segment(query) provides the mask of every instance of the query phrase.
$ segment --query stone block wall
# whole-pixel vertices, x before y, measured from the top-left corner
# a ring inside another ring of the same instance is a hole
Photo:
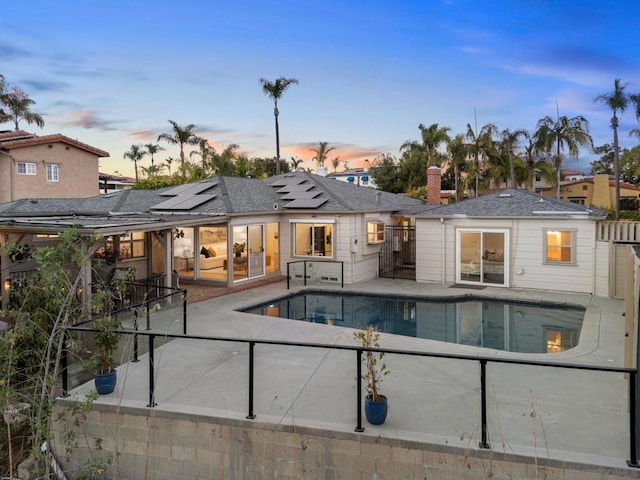
[[[332,431],[306,427],[265,423],[253,420],[223,418],[142,408],[96,405],[76,429],[80,435],[79,448],[71,457],[67,457],[60,441],[63,425],[56,423],[56,441],[53,449],[59,462],[63,465],[70,479],[76,478],[73,473],[93,454],[102,455],[112,452],[116,454],[114,462],[105,473],[105,478],[171,480],[214,479],[229,479],[264,480],[268,479],[379,480],[422,479],[436,480],[515,479],[601,480],[605,479],[640,478],[640,471],[623,466],[608,467],[562,462],[480,450],[473,447],[468,449],[381,437],[368,432]],[[87,448],[95,438],[102,438],[102,452]],[[64,408],[65,400],[61,400],[58,408]]]

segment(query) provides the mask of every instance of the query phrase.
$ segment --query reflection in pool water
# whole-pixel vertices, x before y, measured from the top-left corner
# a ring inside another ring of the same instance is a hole
[[[436,299],[374,296],[321,292],[303,292],[243,310],[249,313],[345,327],[362,328],[373,325],[383,332],[453,343],[524,353],[553,353],[568,350],[577,345],[584,315],[584,307],[504,302],[484,298],[462,299]]]

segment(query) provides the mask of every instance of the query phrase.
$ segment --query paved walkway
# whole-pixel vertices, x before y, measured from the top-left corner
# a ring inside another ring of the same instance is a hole
[[[489,440],[494,451],[625,468],[629,455],[627,379],[621,374],[489,363],[487,370]],[[381,387],[390,400],[390,414],[385,424],[376,428],[365,423],[365,435],[382,436],[476,449],[480,438],[479,362],[389,355],[386,359],[391,371]],[[258,421],[317,427],[340,432],[353,432],[356,422],[355,393],[355,353],[347,351],[282,346],[258,345],[256,349],[255,411]],[[511,358],[526,358],[592,365],[622,366],[624,330],[623,302],[599,297],[532,291],[520,291],[490,287],[481,291],[408,281],[380,279],[344,288],[354,292],[448,297],[471,294],[485,297],[576,304],[588,307],[578,346],[570,351],[553,354],[520,354],[385,334],[381,340],[382,347]],[[248,345],[235,342],[216,342],[184,338],[171,341],[156,351],[156,409],[242,419],[248,414]],[[354,345],[351,329],[236,312],[237,308],[254,305],[289,294],[285,281],[188,304],[188,334],[218,337]],[[148,401],[148,368],[146,361],[119,366],[119,386],[114,394],[100,397],[99,402],[144,407]],[[181,333],[179,317],[161,327],[172,333]],[[81,394],[93,386],[88,383],[71,392]]]

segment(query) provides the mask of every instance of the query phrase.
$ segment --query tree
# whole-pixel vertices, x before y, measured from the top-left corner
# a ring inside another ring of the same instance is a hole
[[[447,144],[450,140],[448,133],[451,129],[448,127],[440,127],[436,122],[428,127],[422,124],[418,126],[421,133],[421,143],[416,141],[407,141],[400,147],[400,151],[409,150],[416,152],[423,161],[425,167],[425,171],[430,167],[434,165],[439,166],[438,155],[438,148],[443,143]]]
[[[303,163],[303,160],[298,158],[292,157],[291,158],[291,167],[292,171],[299,171],[297,170],[302,167],[299,166]]]
[[[280,175],[280,149],[279,132],[278,115],[279,117],[278,102],[284,92],[291,84],[298,84],[298,80],[294,78],[279,77],[273,83],[263,78],[259,79],[262,86],[263,93],[273,100],[274,104],[275,131],[276,137],[276,175]]]
[[[138,167],[137,163],[147,154],[147,150],[146,152],[141,145],[136,144],[130,147],[129,151],[125,152],[123,156],[125,159],[128,158],[134,162],[135,177],[137,183],[139,179],[138,172]]]
[[[334,173],[337,172],[337,169],[340,163],[339,155],[332,160],[332,165],[334,169]]]
[[[210,146],[208,140],[203,138],[199,138],[197,144],[199,149],[195,150],[190,153],[190,157],[196,155],[200,156],[202,168],[206,171],[211,171],[211,160],[213,156],[216,152],[214,148]]]
[[[512,188],[516,188],[518,184],[516,176],[516,170],[517,156],[515,152],[517,146],[519,142],[520,137],[526,134],[526,130],[519,129],[512,131],[505,129],[500,132],[498,142],[496,143],[497,149],[500,155],[506,162],[509,168],[509,175],[511,179],[511,184]]]
[[[1,94],[0,101],[5,108],[2,117],[3,121],[8,121],[13,123],[16,131],[19,130],[19,122],[23,120],[30,124],[36,124],[39,128],[44,128],[44,121],[42,116],[36,113],[31,111],[30,107],[36,103],[36,102],[29,98],[26,93],[16,86],[10,92]]]
[[[620,156],[621,177],[623,181],[631,183],[635,185],[640,185],[640,146],[636,146],[630,149],[624,149]]]
[[[150,175],[155,175],[160,169],[161,168],[156,168],[154,164],[154,154],[164,150],[165,149],[156,144],[154,144],[150,143],[145,145],[146,149],[146,152],[151,155],[151,168],[148,170]]]
[[[612,116],[610,125],[613,130],[614,166],[615,188],[615,220],[620,220],[620,167],[619,154],[618,131],[619,123],[617,113],[623,114],[630,103],[635,103],[636,107],[636,118],[640,121],[640,102],[637,101],[637,96],[626,94],[625,90],[629,84],[627,83],[623,84],[620,79],[614,79],[614,90],[608,93],[599,95],[593,99],[595,103],[604,103],[612,112]]]
[[[465,191],[467,186],[463,184],[461,189],[460,172],[467,170],[468,156],[468,150],[467,146],[464,142],[464,136],[458,133],[447,145],[450,166],[449,170],[452,170],[453,180],[453,184],[452,186],[455,192],[455,201],[459,201],[459,194],[460,190]]]
[[[373,161],[369,172],[377,187],[381,190],[393,193],[400,193],[404,192],[404,188],[399,179],[398,172],[398,165],[393,156],[386,154],[381,157],[377,158]]]
[[[179,145],[180,151],[181,170],[184,171],[185,165],[185,158],[184,149],[185,145],[196,145],[199,139],[194,132],[196,126],[193,124],[189,124],[185,126],[181,126],[172,120],[168,120],[172,127],[172,131],[168,133],[162,133],[158,136],[157,141],[163,140],[173,145]]]
[[[165,160],[164,165],[167,167],[169,175],[171,176],[171,167],[172,163],[176,160],[172,157],[167,157]]]
[[[600,156],[598,160],[590,162],[591,168],[591,175],[602,174],[614,175],[614,170],[615,154],[613,145],[607,143],[601,146],[594,147],[594,153]]]
[[[546,116],[538,121],[534,138],[534,142],[537,149],[552,156],[554,169],[556,177],[556,198],[560,200],[560,188],[562,160],[562,151],[566,148],[571,158],[577,158],[579,154],[579,148],[582,146],[592,149],[593,144],[592,139],[589,133],[589,122],[582,116],[578,116],[571,118],[565,116],[561,116],[554,120],[551,116]]]
[[[492,124],[490,123],[483,126],[478,133],[474,130],[469,123],[467,125],[466,139],[471,143],[467,143],[469,152],[473,159],[473,167],[472,171],[475,181],[475,196],[478,196],[479,192],[479,185],[481,174],[480,162],[487,158],[489,152],[493,147],[493,136],[497,134],[497,128]]]
[[[336,147],[328,147],[329,143],[320,141],[318,149],[310,149],[317,154],[311,159],[316,162],[319,167],[323,167],[324,163],[327,159],[328,152],[335,150]]]

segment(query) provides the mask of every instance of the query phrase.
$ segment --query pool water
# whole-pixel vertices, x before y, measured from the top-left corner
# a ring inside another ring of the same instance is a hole
[[[527,353],[553,353],[568,350],[576,346],[578,342],[585,310],[581,307],[498,301],[485,298],[436,299],[374,296],[323,292],[305,292],[281,298],[243,310],[248,313],[344,327],[363,328],[372,325],[382,332],[500,350]]]

